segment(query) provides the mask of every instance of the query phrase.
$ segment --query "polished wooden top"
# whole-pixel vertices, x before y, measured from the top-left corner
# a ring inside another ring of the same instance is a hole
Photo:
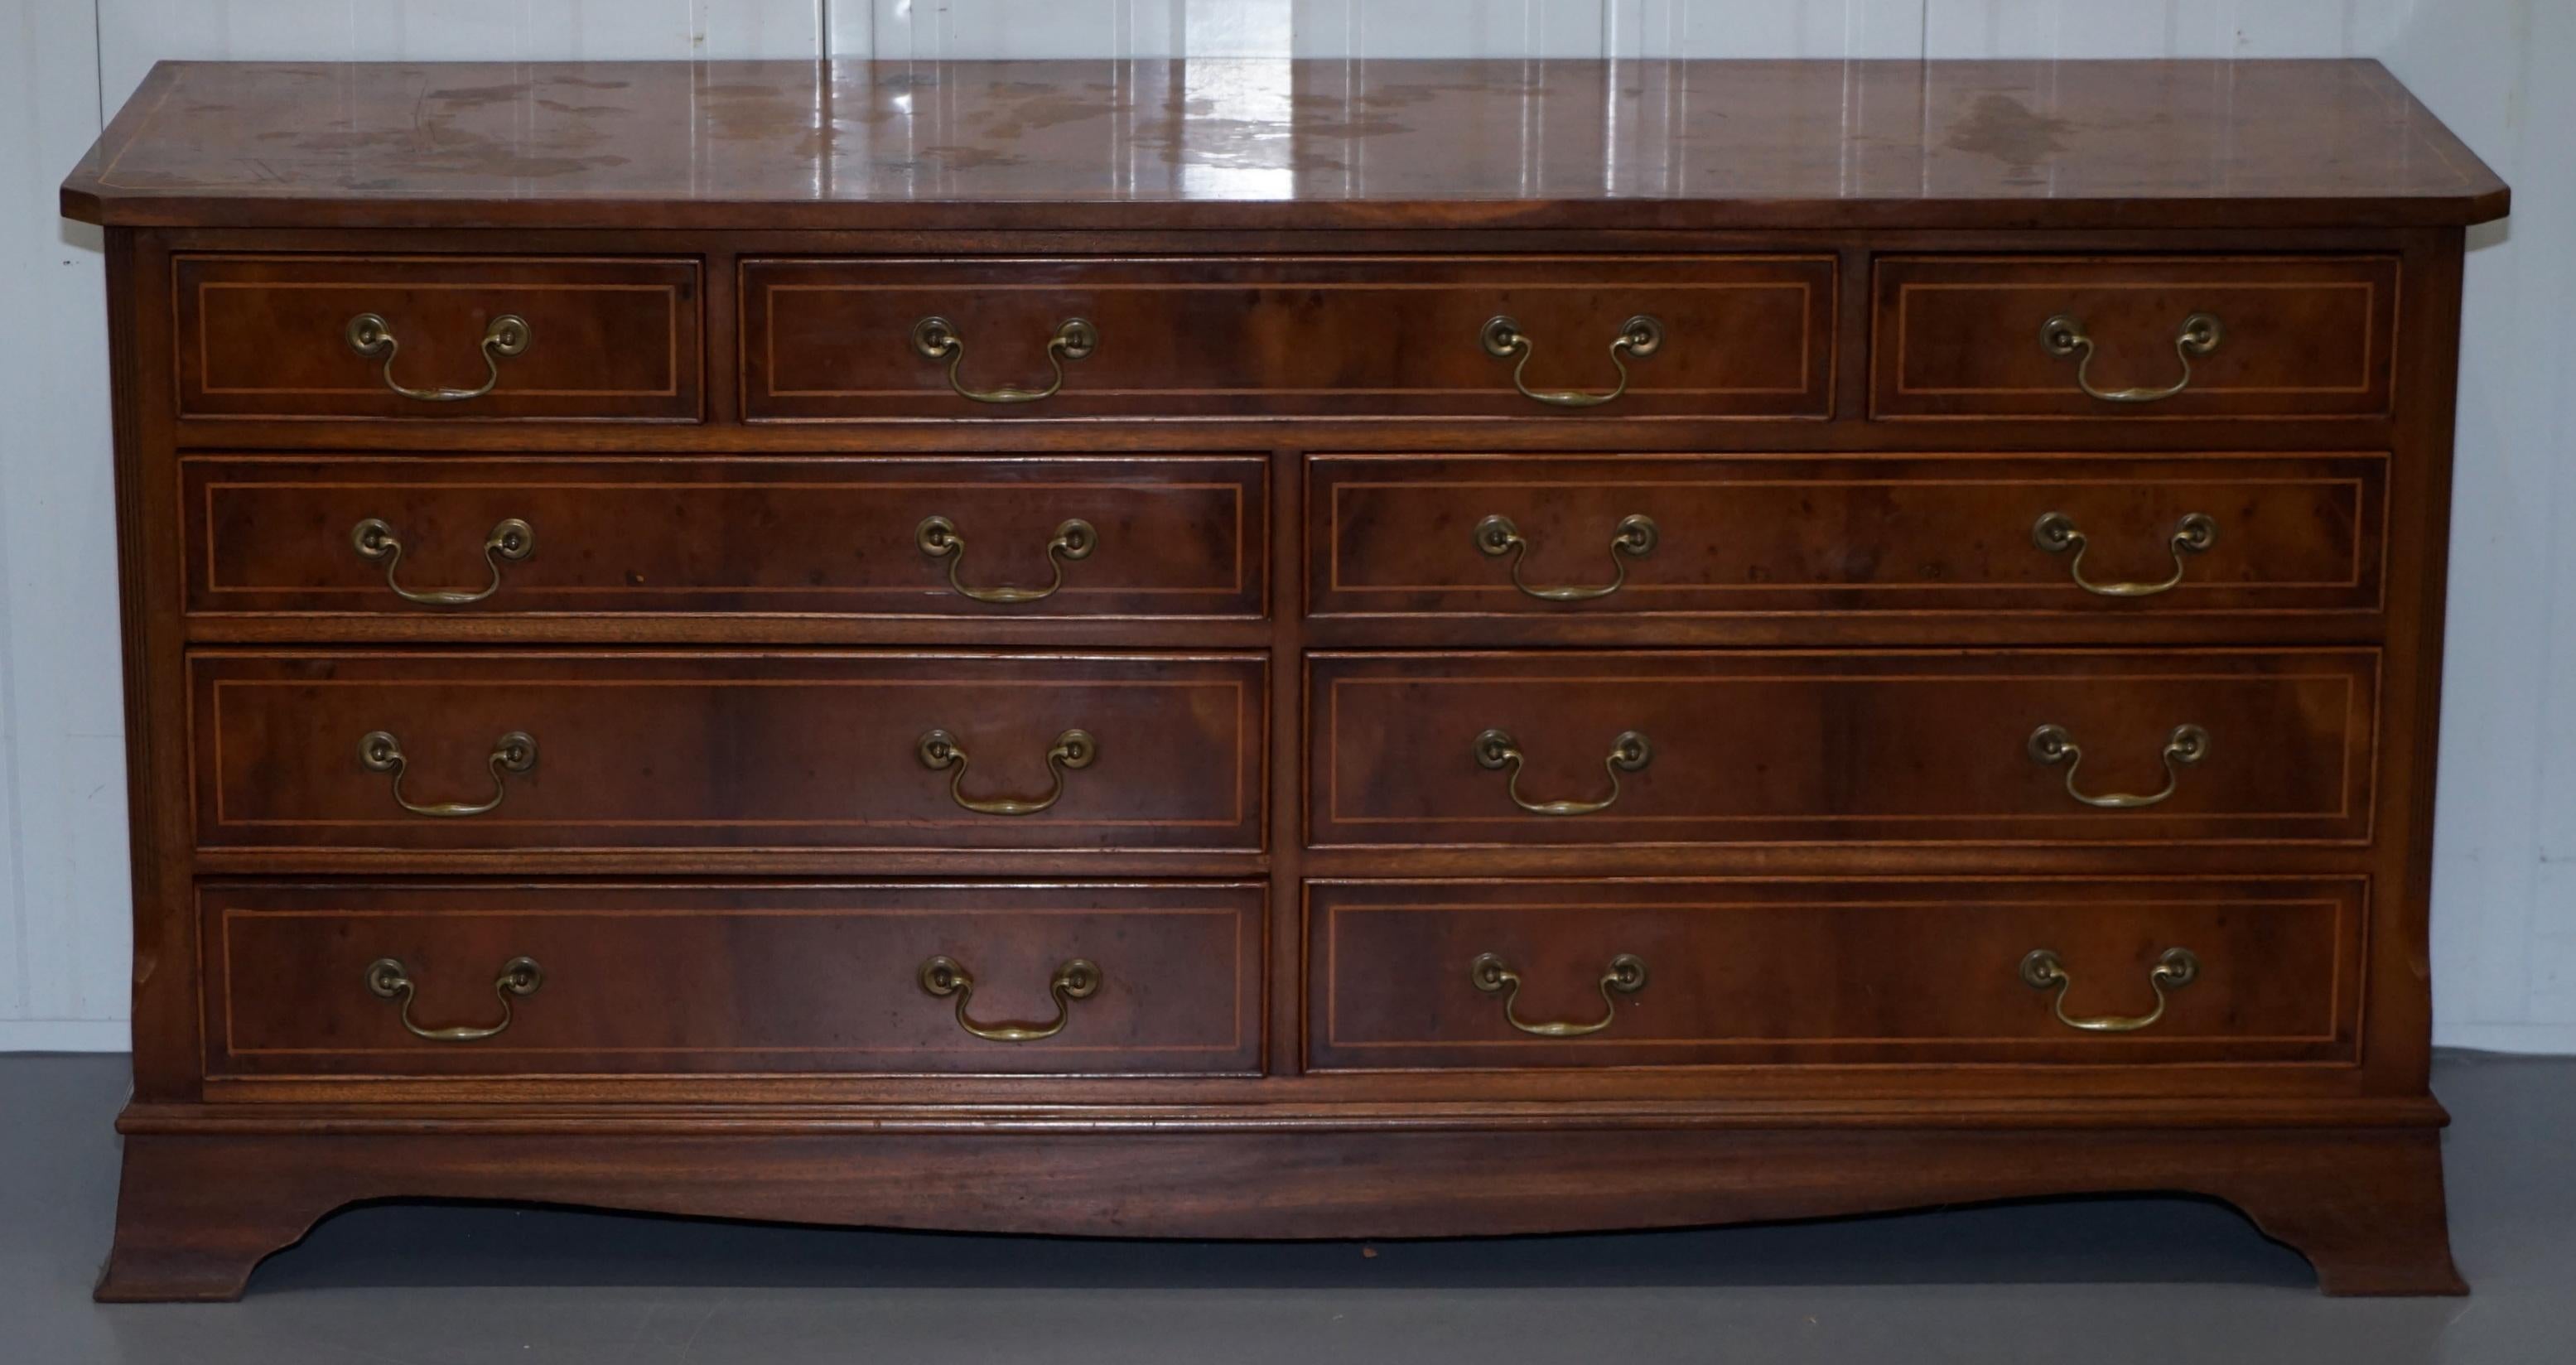
[[[65,214],[108,224],[831,228],[1886,227],[2236,227],[2461,224],[2502,216],[2508,195],[2500,180],[2377,62],[1385,61],[1188,60],[895,63],[164,63],[156,68],[63,187]]]

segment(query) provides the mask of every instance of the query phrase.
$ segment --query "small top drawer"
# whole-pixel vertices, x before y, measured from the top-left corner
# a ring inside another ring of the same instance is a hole
[[[1823,417],[1830,412],[1835,264],[1831,257],[1519,256],[941,260],[770,259],[742,266],[743,410],[750,419],[1228,416],[1406,417],[1643,416]]]
[[[701,420],[699,267],[693,260],[512,257],[383,257],[184,255],[174,259],[178,411],[187,417],[528,418],[694,421]]]
[[[1887,257],[1877,262],[1872,412],[1880,419],[2030,418],[2362,417],[2390,412],[2399,266],[2392,257],[2230,258]]]

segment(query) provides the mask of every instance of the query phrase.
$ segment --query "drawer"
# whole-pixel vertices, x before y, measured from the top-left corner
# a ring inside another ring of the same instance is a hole
[[[1248,1073],[1259,1070],[1263,888],[1256,885],[490,885],[216,883],[200,888],[209,1076],[904,1072]]]
[[[2394,258],[2373,256],[2216,258],[1899,257],[1878,260],[1872,409],[1877,418],[2008,418],[2365,417],[2390,412],[2399,266]]]
[[[767,259],[742,264],[743,408],[751,419],[1229,416],[1827,416],[1831,409],[1835,267],[1832,257],[1627,256],[1046,259]],[[1515,372],[1531,392],[1571,394],[1569,407],[1516,391]],[[1628,387],[1616,400],[1590,404],[1619,385],[1623,366]],[[1634,318],[1650,322],[1623,348]]]
[[[1921,843],[2359,843],[2369,839],[2379,653],[2373,650],[2157,650],[2153,651],[1326,654],[1310,655],[1310,840],[1319,845],[1603,845],[1852,842]]]
[[[178,406],[181,416],[434,419],[533,418],[695,421],[701,420],[701,310],[698,263],[688,259],[504,257],[351,257],[304,255],[182,255],[174,258]]]
[[[588,850],[814,848],[857,849],[1256,850],[1261,846],[1266,662],[1258,656],[939,654],[935,653],[287,652],[214,651],[191,656],[197,837],[204,848]]]
[[[1308,1065],[1317,1071],[1760,1065],[2356,1063],[2367,884],[2364,880],[2184,877],[2131,879],[1993,878],[1918,881],[1322,882],[1308,886]]]
[[[2004,457],[1817,459],[1634,456],[1422,457],[1319,456],[1309,464],[1310,611],[1318,616],[1726,618],[1794,614],[1974,613],[2049,624],[2109,615],[2233,616],[2256,612],[2376,614],[2382,606],[2388,460],[2378,454],[2295,459],[2227,455],[2187,458]]]
[[[463,614],[767,613],[930,616],[1259,617],[1265,610],[1268,469],[1263,457],[975,458],[714,458],[698,461],[543,458],[207,458],[183,464],[189,609],[194,613]]]

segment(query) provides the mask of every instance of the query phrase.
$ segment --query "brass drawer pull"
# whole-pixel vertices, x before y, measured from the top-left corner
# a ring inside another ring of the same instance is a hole
[[[531,343],[531,329],[525,319],[512,313],[496,316],[489,324],[479,345],[489,373],[482,385],[469,389],[446,388],[412,389],[395,380],[392,371],[399,344],[383,316],[364,312],[351,318],[345,326],[345,337],[352,350],[364,357],[382,356],[382,383],[397,395],[421,401],[446,402],[469,400],[491,393],[500,378],[498,359],[521,355]]]
[[[2196,764],[2207,756],[2211,743],[2209,734],[2197,725],[2184,724],[2173,729],[2161,755],[2168,779],[2163,789],[2152,795],[2087,795],[2077,789],[2076,779],[2083,752],[2064,728],[2050,723],[2035,730],[2026,742],[2030,759],[2044,766],[2066,764],[2066,790],[2071,797],[2087,805],[2107,809],[2133,809],[2153,806],[2170,798],[2179,787],[2179,767]]]
[[[1607,586],[1535,588],[1527,584],[1521,574],[1529,545],[1510,518],[1499,515],[1486,516],[1474,529],[1475,544],[1486,556],[1512,555],[1511,575],[1514,586],[1526,596],[1549,601],[1579,601],[1608,597],[1624,587],[1627,559],[1649,557],[1658,543],[1659,533],[1655,522],[1643,514],[1633,514],[1619,521],[1609,547],[1614,565],[1614,578]]]
[[[468,1042],[491,1038],[507,1030],[514,1020],[513,997],[533,996],[543,984],[543,971],[536,961],[523,955],[507,962],[492,985],[503,1009],[499,1023],[487,1027],[469,1026],[426,1028],[412,1020],[411,1011],[415,987],[406,967],[399,959],[381,958],[367,966],[365,979],[368,990],[379,998],[398,1002],[402,1024],[411,1034],[434,1042]]]
[[[487,761],[494,780],[494,794],[481,803],[416,804],[405,797],[402,787],[407,761],[396,736],[386,731],[374,731],[362,737],[359,756],[363,766],[371,771],[390,773],[393,799],[402,809],[416,815],[446,818],[480,816],[499,807],[507,796],[506,775],[531,771],[536,763],[536,746],[532,736],[524,732],[513,732],[499,737]]]
[[[2194,313],[2186,319],[2176,337],[2175,348],[2182,365],[2182,377],[2169,387],[2106,390],[2095,387],[2089,378],[2089,366],[2096,353],[2095,343],[2079,319],[2063,314],[2052,317],[2043,325],[2042,346],[2050,355],[2062,358],[2081,355],[2076,381],[2084,393],[2101,401],[2131,404],[2149,403],[2174,398],[2187,390],[2193,380],[2192,359],[2210,355],[2220,346],[2224,333],[2220,319],[2208,313]]]
[[[1507,792],[1518,807],[1533,813],[1550,816],[1573,816],[1594,813],[1611,807],[1621,796],[1619,773],[1643,770],[1651,760],[1651,746],[1646,736],[1633,730],[1619,734],[1604,761],[1610,781],[1610,795],[1596,802],[1571,801],[1533,802],[1520,795],[1517,784],[1525,757],[1510,734],[1500,729],[1488,729],[1477,736],[1474,747],[1476,761],[1488,770],[1511,769]]]
[[[934,771],[953,769],[950,794],[956,805],[975,813],[1006,816],[1023,816],[1043,812],[1056,804],[1065,792],[1064,772],[1089,766],[1097,756],[1097,743],[1086,731],[1071,728],[1059,735],[1045,757],[1054,783],[1051,791],[1043,800],[1027,801],[1009,799],[973,800],[962,794],[962,781],[968,766],[968,754],[950,732],[938,728],[921,735],[916,749],[923,766]]]
[[[1067,519],[1058,526],[1045,550],[1054,574],[1051,583],[1042,589],[1003,587],[972,589],[958,579],[967,543],[949,518],[935,515],[924,519],[916,529],[917,546],[933,560],[946,559],[949,583],[956,592],[975,601],[996,604],[1016,604],[1043,600],[1064,587],[1064,562],[1086,559],[1098,545],[1098,535],[1091,524],[1081,519]]]
[[[2135,598],[2162,594],[2182,584],[2186,575],[2185,555],[2205,553],[2213,546],[2217,532],[2215,519],[2200,512],[2183,516],[2169,542],[2174,565],[2171,576],[2158,583],[2094,583],[2084,576],[2081,565],[2089,541],[2070,516],[2054,511],[2043,514],[2033,526],[2031,537],[2036,547],[2051,554],[2074,552],[2069,571],[2074,582],[2085,591],[2105,597]]]
[[[2019,972],[2024,983],[2037,990],[2055,990],[2052,1007],[2058,1020],[2069,1028],[2090,1032],[2133,1032],[2150,1027],[2163,1018],[2169,1005],[2168,988],[2179,990],[2196,980],[2202,967],[2192,952],[2179,947],[2166,950],[2148,976],[2157,1001],[2153,1011],[2143,1016],[2072,1017],[2066,1012],[2065,1001],[2073,982],[2058,953],[2044,948],[2032,951],[2021,962]]]
[[[1099,340],[1095,325],[1082,318],[1069,318],[1059,324],[1046,349],[1054,377],[1044,389],[1030,390],[1007,386],[991,390],[968,389],[959,376],[966,345],[953,323],[941,316],[920,318],[912,332],[912,346],[923,358],[949,361],[947,376],[952,389],[961,397],[986,404],[1018,404],[1038,401],[1055,395],[1064,385],[1064,361],[1082,361],[1096,351]]]
[[[1572,390],[1531,390],[1524,380],[1525,371],[1535,347],[1516,319],[1504,314],[1489,319],[1479,335],[1485,353],[1502,360],[1518,356],[1511,380],[1523,395],[1542,403],[1558,407],[1587,408],[1606,404],[1625,394],[1630,378],[1623,357],[1646,358],[1658,351],[1663,338],[1662,324],[1652,316],[1636,315],[1627,320],[1607,349],[1619,376],[1617,386],[1606,392],[1594,393]]]
[[[478,591],[416,591],[404,588],[396,579],[404,547],[391,526],[383,519],[369,518],[357,523],[351,534],[352,544],[363,558],[384,563],[387,586],[402,599],[417,604],[443,607],[469,605],[491,597],[502,586],[502,561],[524,561],[533,551],[533,529],[528,522],[513,517],[495,524],[482,548],[491,572],[490,584]]]
[[[932,997],[956,997],[955,1014],[959,1026],[974,1036],[991,1041],[1019,1043],[1048,1039],[1064,1031],[1069,1022],[1072,1002],[1093,996],[1102,984],[1102,973],[1092,962],[1078,958],[1066,961],[1056,969],[1048,988],[1057,1005],[1056,1017],[1046,1024],[1024,1023],[981,1024],[969,1017],[968,1010],[975,981],[962,964],[947,956],[934,956],[923,962],[917,974],[920,985]]]
[[[1506,1020],[1517,1030],[1542,1037],[1561,1038],[1586,1036],[1607,1030],[1617,1019],[1614,993],[1635,994],[1647,985],[1647,965],[1636,955],[1622,953],[1612,958],[1598,984],[1608,1012],[1597,1022],[1528,1022],[1517,1016],[1515,1005],[1522,978],[1498,955],[1485,952],[1474,959],[1470,968],[1471,983],[1482,993],[1502,993]]]

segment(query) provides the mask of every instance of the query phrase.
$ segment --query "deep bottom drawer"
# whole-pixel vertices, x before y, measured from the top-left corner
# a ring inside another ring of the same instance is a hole
[[[1263,888],[1257,885],[515,886],[225,883],[201,891],[209,1076],[741,1073],[1249,1073],[1259,1070]]]
[[[2177,878],[2142,879],[1966,879],[1931,881],[1622,881],[1317,883],[1308,887],[1309,1069],[1323,1071],[1873,1064],[2354,1063],[2367,886],[2361,878]]]

